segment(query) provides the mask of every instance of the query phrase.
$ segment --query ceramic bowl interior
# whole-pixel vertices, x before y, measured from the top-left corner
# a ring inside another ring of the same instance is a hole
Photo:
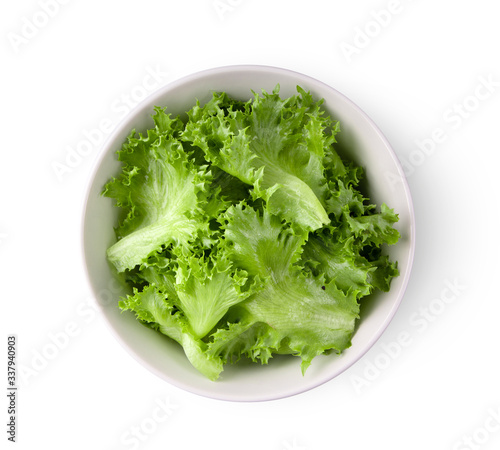
[[[402,299],[410,274],[414,250],[414,217],[410,193],[403,171],[395,154],[379,129],[356,105],[336,90],[321,82],[302,74],[279,68],[260,66],[229,66],[197,73],[172,83],[153,94],[139,105],[115,130],[103,147],[90,180],[84,209],[82,234],[84,261],[90,286],[110,328],[121,344],[144,366],[171,384],[191,392],[216,399],[238,401],[258,401],[276,399],[304,392],[337,376],[359,359],[376,342],[393,317]],[[303,377],[300,370],[300,359],[292,357],[275,357],[266,365],[241,362],[235,365],[227,365],[216,383],[207,379],[192,367],[178,344],[137,322],[132,314],[122,313],[117,306],[117,298],[128,291],[115,280],[106,259],[106,250],[115,240],[113,227],[117,224],[118,208],[114,207],[111,200],[100,195],[106,182],[121,171],[115,154],[133,128],[142,132],[153,126],[151,116],[155,105],[164,106],[174,115],[186,113],[197,98],[202,104],[210,99],[212,91],[224,91],[237,99],[248,100],[253,92],[270,91],[279,83],[282,98],[296,93],[297,84],[324,101],[324,107],[332,117],[339,120],[341,125],[337,148],[342,157],[351,159],[365,168],[367,193],[372,201],[379,205],[384,201],[399,214],[398,229],[402,236],[399,244],[386,248],[391,259],[398,261],[400,276],[393,280],[390,292],[375,294],[362,300],[361,318],[352,341],[352,346],[340,355],[329,355],[316,357]]]

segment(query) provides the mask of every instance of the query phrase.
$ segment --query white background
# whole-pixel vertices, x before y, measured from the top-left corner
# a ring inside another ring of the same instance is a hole
[[[17,445],[7,443],[7,404],[2,393],[2,442],[21,449],[49,448],[54,449],[267,449],[278,450],[369,449],[498,449],[500,445],[500,341],[498,161],[500,105],[499,12],[494,1],[377,0],[371,1],[220,0],[66,1],[42,7],[43,1],[25,0],[5,4],[1,16],[1,162],[0,266],[2,285],[1,354],[6,368],[6,339],[9,332],[18,336],[19,387]],[[102,125],[116,125],[127,108],[124,95],[136,102],[148,70],[158,73],[156,88],[198,70],[230,64],[264,64],[293,69],[324,81],[349,97],[371,116],[392,144],[407,171],[417,219],[417,248],[412,277],[401,307],[378,343],[354,366],[322,387],[287,399],[261,403],[231,403],[202,398],[170,386],[135,362],[120,346],[94,309],[81,260],[80,225],[84,192],[100,145],[83,147],[87,135]],[[78,145],[89,153],[80,159],[67,159]],[[417,144],[427,139],[427,154]],[[441,141],[431,147],[433,132]]]

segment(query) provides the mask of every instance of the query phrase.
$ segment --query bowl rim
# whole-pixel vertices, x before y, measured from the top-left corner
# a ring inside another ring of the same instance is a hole
[[[415,242],[416,236],[414,207],[408,182],[401,163],[394,150],[388,140],[372,119],[355,103],[339,91],[328,84],[309,75],[286,68],[276,66],[255,64],[234,64],[214,67],[197,71],[180,77],[160,87],[148,95],[131,109],[125,116],[121,118],[112,131],[99,147],[99,152],[94,160],[93,165],[86,180],[86,184],[80,225],[80,250],[86,279],[94,301],[109,330],[115,338],[126,351],[131,356],[141,365],[160,378],[174,386],[188,392],[216,400],[239,402],[255,402],[279,400],[300,394],[318,387],[335,378],[347,370],[364,357],[380,338],[393,319],[404,297],[411,276],[415,252]],[[252,398],[232,394],[224,395],[193,386],[169,375],[156,368],[130,348],[113,326],[103,306],[98,300],[98,294],[91,280],[86,257],[85,244],[85,226],[87,215],[87,207],[94,182],[99,169],[112,144],[123,131],[128,122],[142,111],[146,104],[187,83],[202,79],[206,76],[248,71],[269,72],[276,74],[281,73],[299,79],[305,80],[308,84],[316,86],[320,89],[330,91],[343,100],[361,116],[384,144],[401,176],[402,189],[408,206],[409,230],[409,245],[407,266],[397,300],[393,304],[384,320],[369,340],[351,361],[324,375],[308,385],[298,387],[284,394],[268,395]]]

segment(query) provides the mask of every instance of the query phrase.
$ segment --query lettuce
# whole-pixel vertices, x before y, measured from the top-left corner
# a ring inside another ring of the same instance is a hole
[[[173,339],[181,345],[193,366],[211,380],[217,380],[225,365],[243,357],[265,364],[276,354],[288,354],[300,357],[302,373],[319,354],[340,353],[350,346],[360,311],[360,300],[377,289],[388,292],[392,278],[398,276],[397,264],[384,255],[383,246],[397,244],[400,235],[394,226],[398,219],[397,214],[383,203],[379,209],[363,196],[359,187],[364,171],[340,157],[335,150],[336,134],[340,132],[340,124],[325,114],[322,104],[298,86],[296,95],[281,100],[278,86],[270,93],[255,94],[245,103],[220,92],[215,92],[205,105],[195,103],[184,122],[156,106],[153,117],[155,126],[143,135],[132,132],[117,155],[123,166],[121,174],[106,184],[103,194],[113,199],[122,212],[116,230],[117,241],[107,251],[107,258],[117,272],[123,274],[133,293],[120,299],[119,308],[133,312],[142,324]]]

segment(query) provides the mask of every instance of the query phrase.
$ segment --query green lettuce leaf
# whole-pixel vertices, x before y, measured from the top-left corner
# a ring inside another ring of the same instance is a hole
[[[278,87],[270,94],[264,92],[262,97],[255,93],[254,99],[235,110],[226,93],[214,93],[212,100],[202,107],[198,104],[188,113],[190,119],[182,136],[187,141],[203,150],[208,161],[247,184],[254,185],[253,196],[264,198],[268,203],[269,210],[308,229],[316,229],[329,222],[328,214],[325,209],[327,190],[323,164],[326,149],[333,141],[337,128],[331,128],[331,122],[320,108],[321,102],[314,102],[311,95],[298,87],[299,95],[281,100]]]
[[[130,295],[120,301],[120,306],[123,311],[129,310],[134,312],[138,320],[159,331],[163,334],[178,342],[183,348],[187,357],[193,366],[211,380],[216,380],[223,368],[221,359],[212,357],[207,351],[206,344],[193,335],[188,324],[180,311],[178,311],[165,295],[160,292],[155,286],[148,286],[142,291],[134,290],[134,295]]]
[[[345,226],[343,230],[345,235],[351,234],[361,239],[363,243],[378,246],[384,244],[392,245],[397,243],[400,237],[399,232],[394,228],[394,224],[398,221],[398,215],[384,203],[381,206],[381,212],[356,217],[351,215],[348,207],[343,207],[342,211],[345,221]]]
[[[251,207],[240,204],[234,207],[229,208],[226,214],[225,239],[231,243],[229,258],[239,267],[245,269],[248,273],[263,280],[263,288],[238,305],[232,315],[232,319],[246,326],[252,326],[262,323],[267,325],[267,336],[262,334],[261,326],[259,339],[271,346],[265,353],[282,352],[286,345],[288,352],[301,357],[304,372],[314,357],[332,349],[339,352],[350,346],[350,341],[359,312],[359,307],[354,290],[349,290],[346,294],[332,283],[326,283],[323,277],[315,277],[308,273],[302,271],[298,264],[308,232],[298,231],[264,209],[262,215]],[[215,348],[219,348],[221,357],[227,358],[228,354],[227,348],[220,341],[221,337],[229,346],[233,346],[226,333],[220,333],[209,346],[212,355]],[[264,349],[260,346],[260,353]]]
[[[217,258],[199,258],[194,255],[186,258],[178,258],[177,265],[176,282],[175,286],[178,299],[178,304],[184,313],[195,336],[202,339],[226,313],[231,306],[241,302],[250,295],[250,291],[241,289],[245,286],[247,279],[247,273],[240,269],[234,269],[230,261],[222,257]]]
[[[116,199],[116,204],[125,210],[125,218],[116,230],[118,240],[107,252],[108,259],[120,272],[141,264],[149,255],[170,244],[188,247],[192,238],[200,228],[208,226],[208,222],[203,218],[202,206],[207,200],[206,190],[211,178],[204,167],[196,166],[187,156],[180,141],[175,137],[174,132],[177,128],[178,119],[171,120],[163,111],[157,109],[155,120],[157,126],[155,130],[150,130],[147,135],[136,138],[131,134],[119,154],[119,158],[124,164],[122,175],[110,181],[105,188],[104,195]]]

